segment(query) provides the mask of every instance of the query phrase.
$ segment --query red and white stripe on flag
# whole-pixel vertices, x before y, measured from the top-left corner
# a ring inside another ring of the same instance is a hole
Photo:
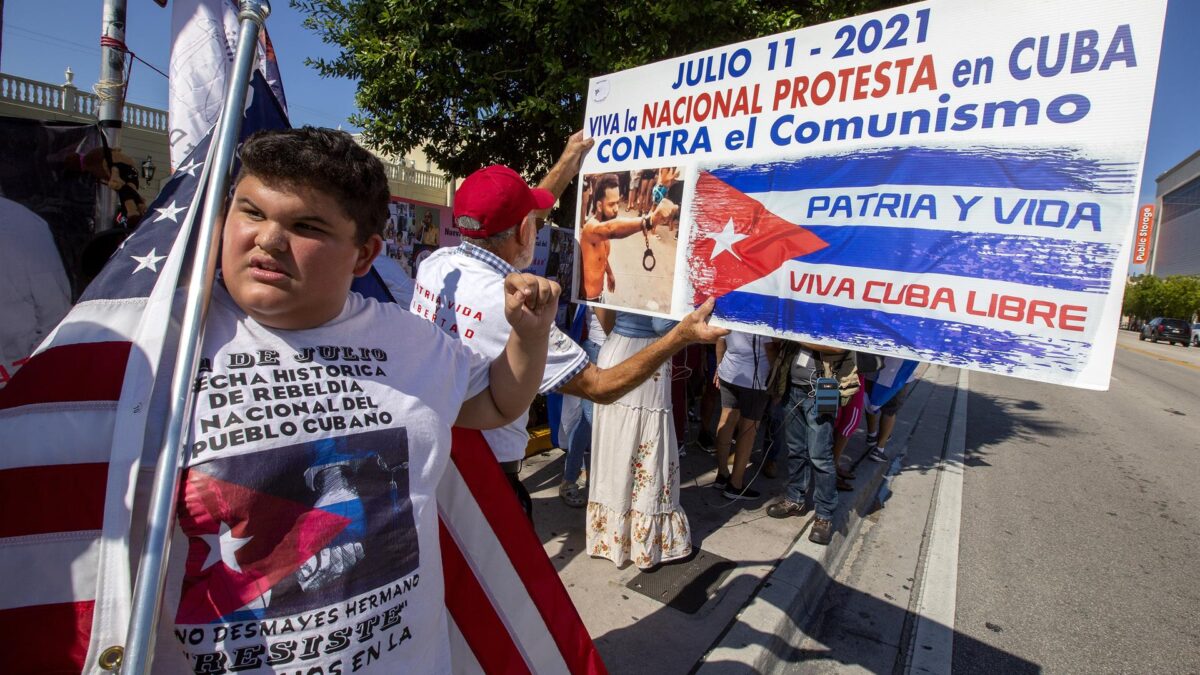
[[[106,490],[111,449],[103,439],[110,439],[131,343],[119,340],[89,342],[76,328],[91,323],[100,304],[107,308],[109,325],[127,325],[115,335],[127,338],[145,301],[127,301],[114,313],[111,303],[84,303],[76,307],[48,343],[0,393],[0,428],[6,440],[0,459],[0,508],[6,516],[0,523],[0,577],[9,580],[0,592],[0,632],[13,672],[81,672],[91,642],[104,510],[111,506]],[[480,432],[454,429],[452,458],[438,490],[443,567],[455,672],[468,673],[571,673],[595,675],[607,672],[585,626]]]
[[[437,497],[441,526],[442,555],[447,609],[450,615],[454,669],[461,673],[555,673],[598,674],[607,672],[580,616],[480,432],[454,428],[451,461],[439,485]]]
[[[88,651],[96,595],[110,456],[108,440],[113,436],[114,416],[130,349],[128,341],[73,342],[72,328],[87,320],[97,307],[86,303],[75,307],[51,339],[48,347],[36,353],[0,394],[0,432],[5,440],[0,459],[0,577],[6,580],[0,595],[0,636],[8,672],[81,672]]]

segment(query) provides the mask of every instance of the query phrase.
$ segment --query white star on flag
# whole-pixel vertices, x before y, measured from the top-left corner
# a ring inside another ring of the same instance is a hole
[[[158,222],[168,218],[173,222],[179,223],[176,217],[178,213],[187,210],[187,207],[177,207],[175,200],[172,200],[170,204],[164,207],[153,209],[160,214],[153,222]]]
[[[158,273],[157,264],[167,256],[160,256],[156,255],[156,248],[152,248],[150,252],[144,256],[129,256],[134,260],[138,262],[138,266],[130,273],[133,274],[143,269],[148,269],[153,272]]]
[[[224,522],[220,522],[220,533],[200,535],[209,547],[209,555],[201,568],[201,572],[219,561],[237,573],[242,571],[235,555],[237,551],[251,541],[252,537],[238,538],[233,535],[230,526]]]
[[[732,216],[727,223],[723,231],[710,234],[707,236],[714,241],[714,247],[710,257],[710,262],[723,252],[727,251],[740,261],[742,259],[732,249],[733,245],[746,238],[750,235],[736,233]]]
[[[181,173],[195,177],[193,170],[202,166],[202,163],[195,162],[194,160],[189,160],[187,164],[177,167],[176,172],[177,174]]]

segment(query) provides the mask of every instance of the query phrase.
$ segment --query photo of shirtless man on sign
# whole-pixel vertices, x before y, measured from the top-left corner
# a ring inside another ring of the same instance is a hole
[[[585,175],[581,213],[579,239],[581,276],[578,291],[580,299],[614,306],[668,313],[670,309],[683,187],[677,167]],[[632,199],[631,194],[648,195],[647,199]]]

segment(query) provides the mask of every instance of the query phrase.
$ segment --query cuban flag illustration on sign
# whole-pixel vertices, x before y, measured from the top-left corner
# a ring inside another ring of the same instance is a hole
[[[1087,238],[1102,210],[1132,190],[1137,164],[1097,160],[1069,148],[975,148],[893,147],[749,164],[700,165],[690,206],[694,230],[688,250],[688,279],[693,303],[716,296],[715,318],[731,324],[749,324],[759,330],[948,364],[1015,375],[1038,373],[1068,382],[1084,368],[1121,246]],[[1036,226],[1046,218],[1063,221],[1053,229]],[[1079,194],[1084,201],[1065,202],[1064,195]]]

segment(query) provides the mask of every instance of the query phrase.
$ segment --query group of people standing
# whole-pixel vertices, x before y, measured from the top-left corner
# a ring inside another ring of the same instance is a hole
[[[553,390],[593,402],[590,464],[580,457],[568,462],[562,495],[578,504],[585,493],[588,554],[645,568],[688,557],[693,549],[687,516],[680,505],[679,433],[673,412],[671,358],[692,344],[717,344],[721,365],[714,368],[724,405],[718,447],[723,462],[736,435],[733,470],[718,472],[730,499],[755,498],[746,474],[751,440],[781,362],[790,375],[789,404],[806,410],[803,364],[770,341],[710,326],[712,299],[676,322],[596,309],[583,347],[554,326],[560,289],[554,282],[518,271],[531,263],[539,224],[578,171],[593,142],[578,132],[536,189],[508,167],[490,166],[469,175],[457,192],[452,214],[464,241],[432,253],[417,272],[408,309],[351,292],[353,279],[367,275],[382,251],[389,190],[382,164],[341,131],[307,128],[260,132],[245,142],[222,230],[221,260],[204,338],[180,498],[178,535],[188,542],[171,552],[160,642],[171,670],[197,669],[223,660],[261,667],[269,659],[253,636],[230,632],[240,622],[361,606],[355,620],[390,625],[396,609],[363,600],[379,589],[406,588],[404,620],[421,639],[410,641],[367,672],[448,671],[450,643],[443,595],[436,493],[450,461],[451,426],[481,430],[525,511],[532,515],[532,502],[519,478],[530,404],[536,393]],[[821,477],[829,469],[814,441],[823,432],[788,428],[790,484],[782,515],[790,515],[814,469],[818,518],[831,517]],[[334,388],[355,394],[353,408],[327,410],[280,435],[255,425],[271,402]],[[111,438],[93,433],[79,456],[109,456]],[[28,391],[36,369],[20,372],[4,392]],[[7,420],[14,424],[42,409],[25,404]],[[314,644],[326,638],[316,625],[296,635]],[[184,649],[168,648],[177,635],[199,636]],[[310,664],[333,668],[341,663],[333,652]],[[131,515],[130,531],[140,531],[145,506]],[[117,255],[109,264],[121,272],[135,263]],[[321,385],[267,386],[318,377]],[[802,347],[824,363],[826,348]],[[800,418],[828,426],[827,418],[806,413]],[[270,564],[270,576],[246,574]],[[586,464],[590,481],[585,485],[577,478]],[[288,567],[273,557],[286,550]]]
[[[714,435],[702,413],[697,444],[715,455],[715,478],[710,484],[727,499],[754,502],[764,497],[753,485],[759,474],[775,479],[782,461],[787,471],[784,493],[765,510],[770,517],[785,518],[808,514],[810,497],[816,515],[809,536],[816,544],[828,544],[832,539],[838,492],[853,490],[854,471],[841,458],[844,448],[865,418],[867,425],[867,460],[889,461],[886,446],[905,392],[890,393],[867,413],[869,398],[886,358],[877,355],[732,331],[717,340],[700,369],[700,395],[672,401],[670,380],[686,377],[688,368],[673,370],[666,365],[633,394],[587,413],[569,444],[560,495],[569,506],[586,506],[587,553],[623,564],[629,560],[642,569],[688,556],[691,552],[687,517],[679,503],[679,455],[686,431],[672,421],[672,405],[689,408],[711,396],[720,400]],[[615,326],[605,331],[591,309],[587,345],[614,343],[599,351],[602,368],[633,353],[667,327],[662,321],[617,312]],[[590,482],[581,479],[586,447],[592,448]],[[821,379],[832,392],[822,403],[817,394]],[[752,467],[751,454],[761,447],[761,459]]]
[[[714,485],[727,499],[753,501],[763,497],[751,484],[759,472],[773,478],[780,457],[785,457],[788,473],[785,494],[766,509],[770,516],[782,518],[806,514],[810,489],[816,517],[809,538],[822,545],[831,541],[838,489],[852,489],[853,472],[839,463],[841,451],[861,421],[870,375],[882,366],[880,357],[821,345],[783,341],[710,327],[711,300],[680,322],[597,308],[586,309],[586,329],[576,342],[554,327],[540,392],[554,391],[581,399],[585,426],[562,444],[568,447],[559,493],[565,504],[585,509],[586,553],[623,565],[630,562],[642,569],[689,557],[693,550],[688,519],[680,503],[680,447],[684,433],[673,410],[688,401],[672,401],[672,357],[692,343],[713,343],[705,369],[707,386],[719,396],[720,411],[712,446],[717,461]],[[502,279],[531,263],[538,224],[578,171],[593,141],[577,133],[536,189],[507,167],[489,166],[468,177],[457,192],[453,218],[464,239],[458,247],[442,249],[431,255],[418,272],[411,310],[429,319],[469,348],[494,359],[511,335],[500,308]],[[533,502],[519,477],[526,445],[527,413],[509,424],[483,433],[526,511],[532,517]],[[597,200],[622,194],[611,173],[585,191]],[[750,461],[763,419],[770,421],[763,460],[750,472]],[[882,444],[869,435],[871,459],[887,459],[882,450],[891,428],[887,410]],[[818,405],[817,392],[823,379],[835,384],[834,405]],[[628,219],[630,231],[641,231],[654,215]]]
[[[688,556],[692,549],[687,519],[679,505],[678,443],[671,414],[670,359],[690,343],[712,343],[729,332],[706,324],[712,310],[711,300],[679,322],[597,310],[586,349],[553,327],[540,392],[556,391],[597,404],[594,412],[587,506],[587,552],[622,564],[631,561],[642,568]],[[593,142],[577,132],[539,187],[531,189],[518,174],[503,166],[486,167],[468,177],[457,190],[453,216],[464,241],[457,247],[441,249],[430,256],[418,270],[411,309],[432,321],[468,348],[494,359],[512,333],[501,309],[503,279],[531,263],[538,223],[576,174]],[[519,478],[527,437],[527,412],[505,426],[483,432],[527,513],[532,513],[532,501]],[[567,502],[582,506],[581,488],[577,481],[583,462],[578,456],[568,460],[562,495]],[[643,229],[640,217],[633,226]]]
[[[556,328],[551,333],[550,350],[540,392],[554,391],[581,399],[585,426],[562,444],[568,447],[559,494],[569,506],[585,508],[586,553],[623,565],[630,562],[642,569],[689,557],[693,550],[687,516],[680,504],[680,445],[684,438],[673,409],[688,402],[672,401],[672,356],[694,342],[715,344],[704,370],[711,390],[719,395],[720,413],[712,446],[717,460],[714,484],[727,499],[754,501],[763,497],[751,484],[759,472],[773,478],[779,457],[785,457],[788,474],[785,494],[766,509],[770,516],[782,518],[806,514],[809,489],[817,516],[809,538],[822,545],[831,541],[838,489],[852,489],[853,472],[839,463],[841,451],[861,421],[870,374],[881,368],[880,357],[834,348],[721,330],[707,325],[711,301],[680,322],[597,308],[586,310],[586,329],[576,342]],[[411,308],[486,357],[497,354],[510,333],[495,305],[503,295],[495,288],[505,276],[529,264],[539,221],[577,173],[593,141],[574,135],[559,160],[536,189],[530,189],[521,177],[505,167],[488,167],[467,178],[458,191],[454,209],[455,224],[465,237],[461,246],[439,250],[420,269]],[[519,478],[526,442],[527,414],[502,428],[483,432],[530,517],[533,502]],[[770,421],[763,461],[750,472],[750,456],[760,440],[759,428],[764,418]],[[836,382],[833,408],[817,406],[818,379]],[[587,191],[597,199],[621,194],[618,186],[599,183]],[[631,219],[630,230],[641,231],[645,217]],[[871,446],[870,458],[886,459],[881,447]]]

